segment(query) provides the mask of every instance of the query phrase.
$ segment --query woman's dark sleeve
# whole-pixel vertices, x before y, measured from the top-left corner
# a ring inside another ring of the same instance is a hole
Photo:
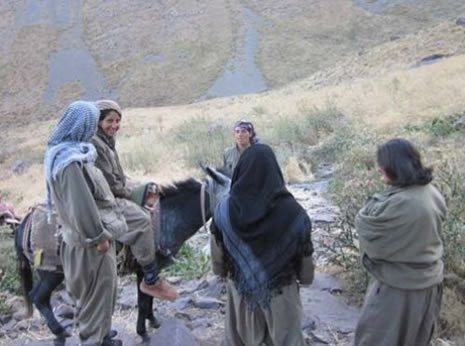
[[[313,245],[311,238],[311,232],[312,228],[310,219],[309,218],[306,224],[306,228],[300,254],[301,252],[300,258],[297,262],[297,278],[300,284],[305,285],[309,285],[313,282],[314,276],[315,267],[313,259],[313,254],[314,250]]]

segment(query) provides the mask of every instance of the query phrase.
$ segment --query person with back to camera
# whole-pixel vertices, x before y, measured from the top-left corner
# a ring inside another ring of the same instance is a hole
[[[127,233],[120,236],[117,240],[131,247],[131,251],[142,268],[144,275],[144,279],[140,285],[141,291],[146,294],[163,300],[175,300],[178,295],[175,289],[164,279],[159,277],[159,271],[155,259],[155,243],[150,210],[153,206],[157,198],[156,184],[151,183],[138,186],[129,182],[121,166],[118,154],[115,145],[115,137],[119,130],[122,117],[121,107],[113,100],[100,100],[96,102],[100,112],[97,134],[92,140],[98,154],[95,164],[103,173],[116,199],[117,204],[123,214],[129,229]]]
[[[309,285],[313,280],[314,268],[312,259],[311,222],[306,212],[286,188],[282,174],[274,154],[269,146],[262,144],[253,144],[242,154],[232,176],[230,196],[222,201],[216,208],[211,228],[211,250],[213,273],[227,279],[227,298],[224,346],[304,346],[304,338],[301,328],[302,309],[298,284]]]
[[[251,122],[243,120],[235,122],[234,129],[235,145],[224,150],[224,170],[227,175],[231,176],[239,160],[241,155],[250,145],[258,143],[258,138],[255,131],[253,124]]]
[[[360,319],[356,328],[354,346],[428,346],[438,320],[442,294],[443,270],[443,246],[441,238],[441,224],[446,214],[446,206],[444,198],[432,184],[432,169],[423,166],[419,152],[409,141],[402,139],[393,139],[377,147],[378,169],[387,188],[382,192],[374,194],[356,216],[355,225],[359,235],[362,266],[375,278],[367,291]]]
[[[116,266],[114,234],[126,231],[126,223],[116,210],[116,203],[112,193],[102,173],[95,167],[94,162],[97,155],[95,147],[89,142],[96,131],[99,111],[94,102],[77,101],[71,104],[66,110],[50,136],[44,162],[48,193],[47,197],[50,220],[53,204],[56,209],[61,224],[60,233],[63,239],[61,243],[60,254],[63,266],[66,287],[76,301],[77,308],[76,319],[79,325],[79,344],[88,346],[111,345],[117,346],[122,345],[121,340],[113,339],[114,335],[110,328],[116,297]]]

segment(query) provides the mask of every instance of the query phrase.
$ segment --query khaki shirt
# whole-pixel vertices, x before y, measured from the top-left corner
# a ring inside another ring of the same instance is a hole
[[[126,177],[120,163],[118,154],[117,154],[116,150],[111,147],[105,137],[100,134],[98,134],[92,138],[92,143],[96,148],[98,155],[95,165],[102,171],[115,197],[130,199],[132,189],[128,186]]]
[[[225,173],[231,176],[240,158],[241,154],[241,153],[237,147],[238,146],[234,146],[226,149],[225,148],[224,155],[224,165]]]
[[[362,264],[376,279],[392,287],[415,290],[428,288],[439,283],[443,280],[443,246],[441,233],[442,223],[447,212],[447,208],[444,198],[432,184],[425,185],[414,185],[406,187],[398,187],[390,186],[383,192],[374,194],[356,216],[355,225],[359,236]]]
[[[82,164],[74,162],[58,173],[52,185],[53,198],[59,218],[59,222],[62,226],[61,232],[65,242],[71,245],[92,246],[104,240],[111,240],[116,238],[127,230],[127,225],[122,215],[117,208],[116,201],[102,173],[91,163]]]

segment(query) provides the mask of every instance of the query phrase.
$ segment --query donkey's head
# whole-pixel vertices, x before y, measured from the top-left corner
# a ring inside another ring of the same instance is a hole
[[[210,213],[213,214],[214,209],[219,202],[226,197],[229,193],[231,181],[230,177],[228,176],[219,169],[214,168],[200,164],[200,166],[207,176],[205,184],[209,195],[210,201]]]
[[[160,254],[159,263],[162,268],[168,264],[162,257],[168,257],[177,253],[185,241],[201,228],[205,221],[210,218],[217,203],[229,193],[230,181],[229,177],[217,170],[209,167],[204,167],[204,170],[207,174],[207,178],[204,182],[200,182],[194,179],[190,179],[180,182],[178,182],[171,186],[163,188],[160,200],[160,214],[158,238],[157,241],[160,247],[159,256]]]

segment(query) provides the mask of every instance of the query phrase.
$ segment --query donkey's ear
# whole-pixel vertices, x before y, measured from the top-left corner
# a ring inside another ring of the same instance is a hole
[[[207,169],[208,175],[212,177],[216,182],[222,185],[228,185],[230,184],[230,180],[229,177],[228,177],[217,170],[208,166]]]
[[[199,160],[199,165],[200,167],[206,175],[210,176],[215,182],[221,185],[229,184],[230,180],[227,176],[226,176],[215,169],[205,165],[200,161]]]
[[[202,161],[198,161],[198,163],[203,172],[208,175],[208,173],[207,168],[208,168]]]

